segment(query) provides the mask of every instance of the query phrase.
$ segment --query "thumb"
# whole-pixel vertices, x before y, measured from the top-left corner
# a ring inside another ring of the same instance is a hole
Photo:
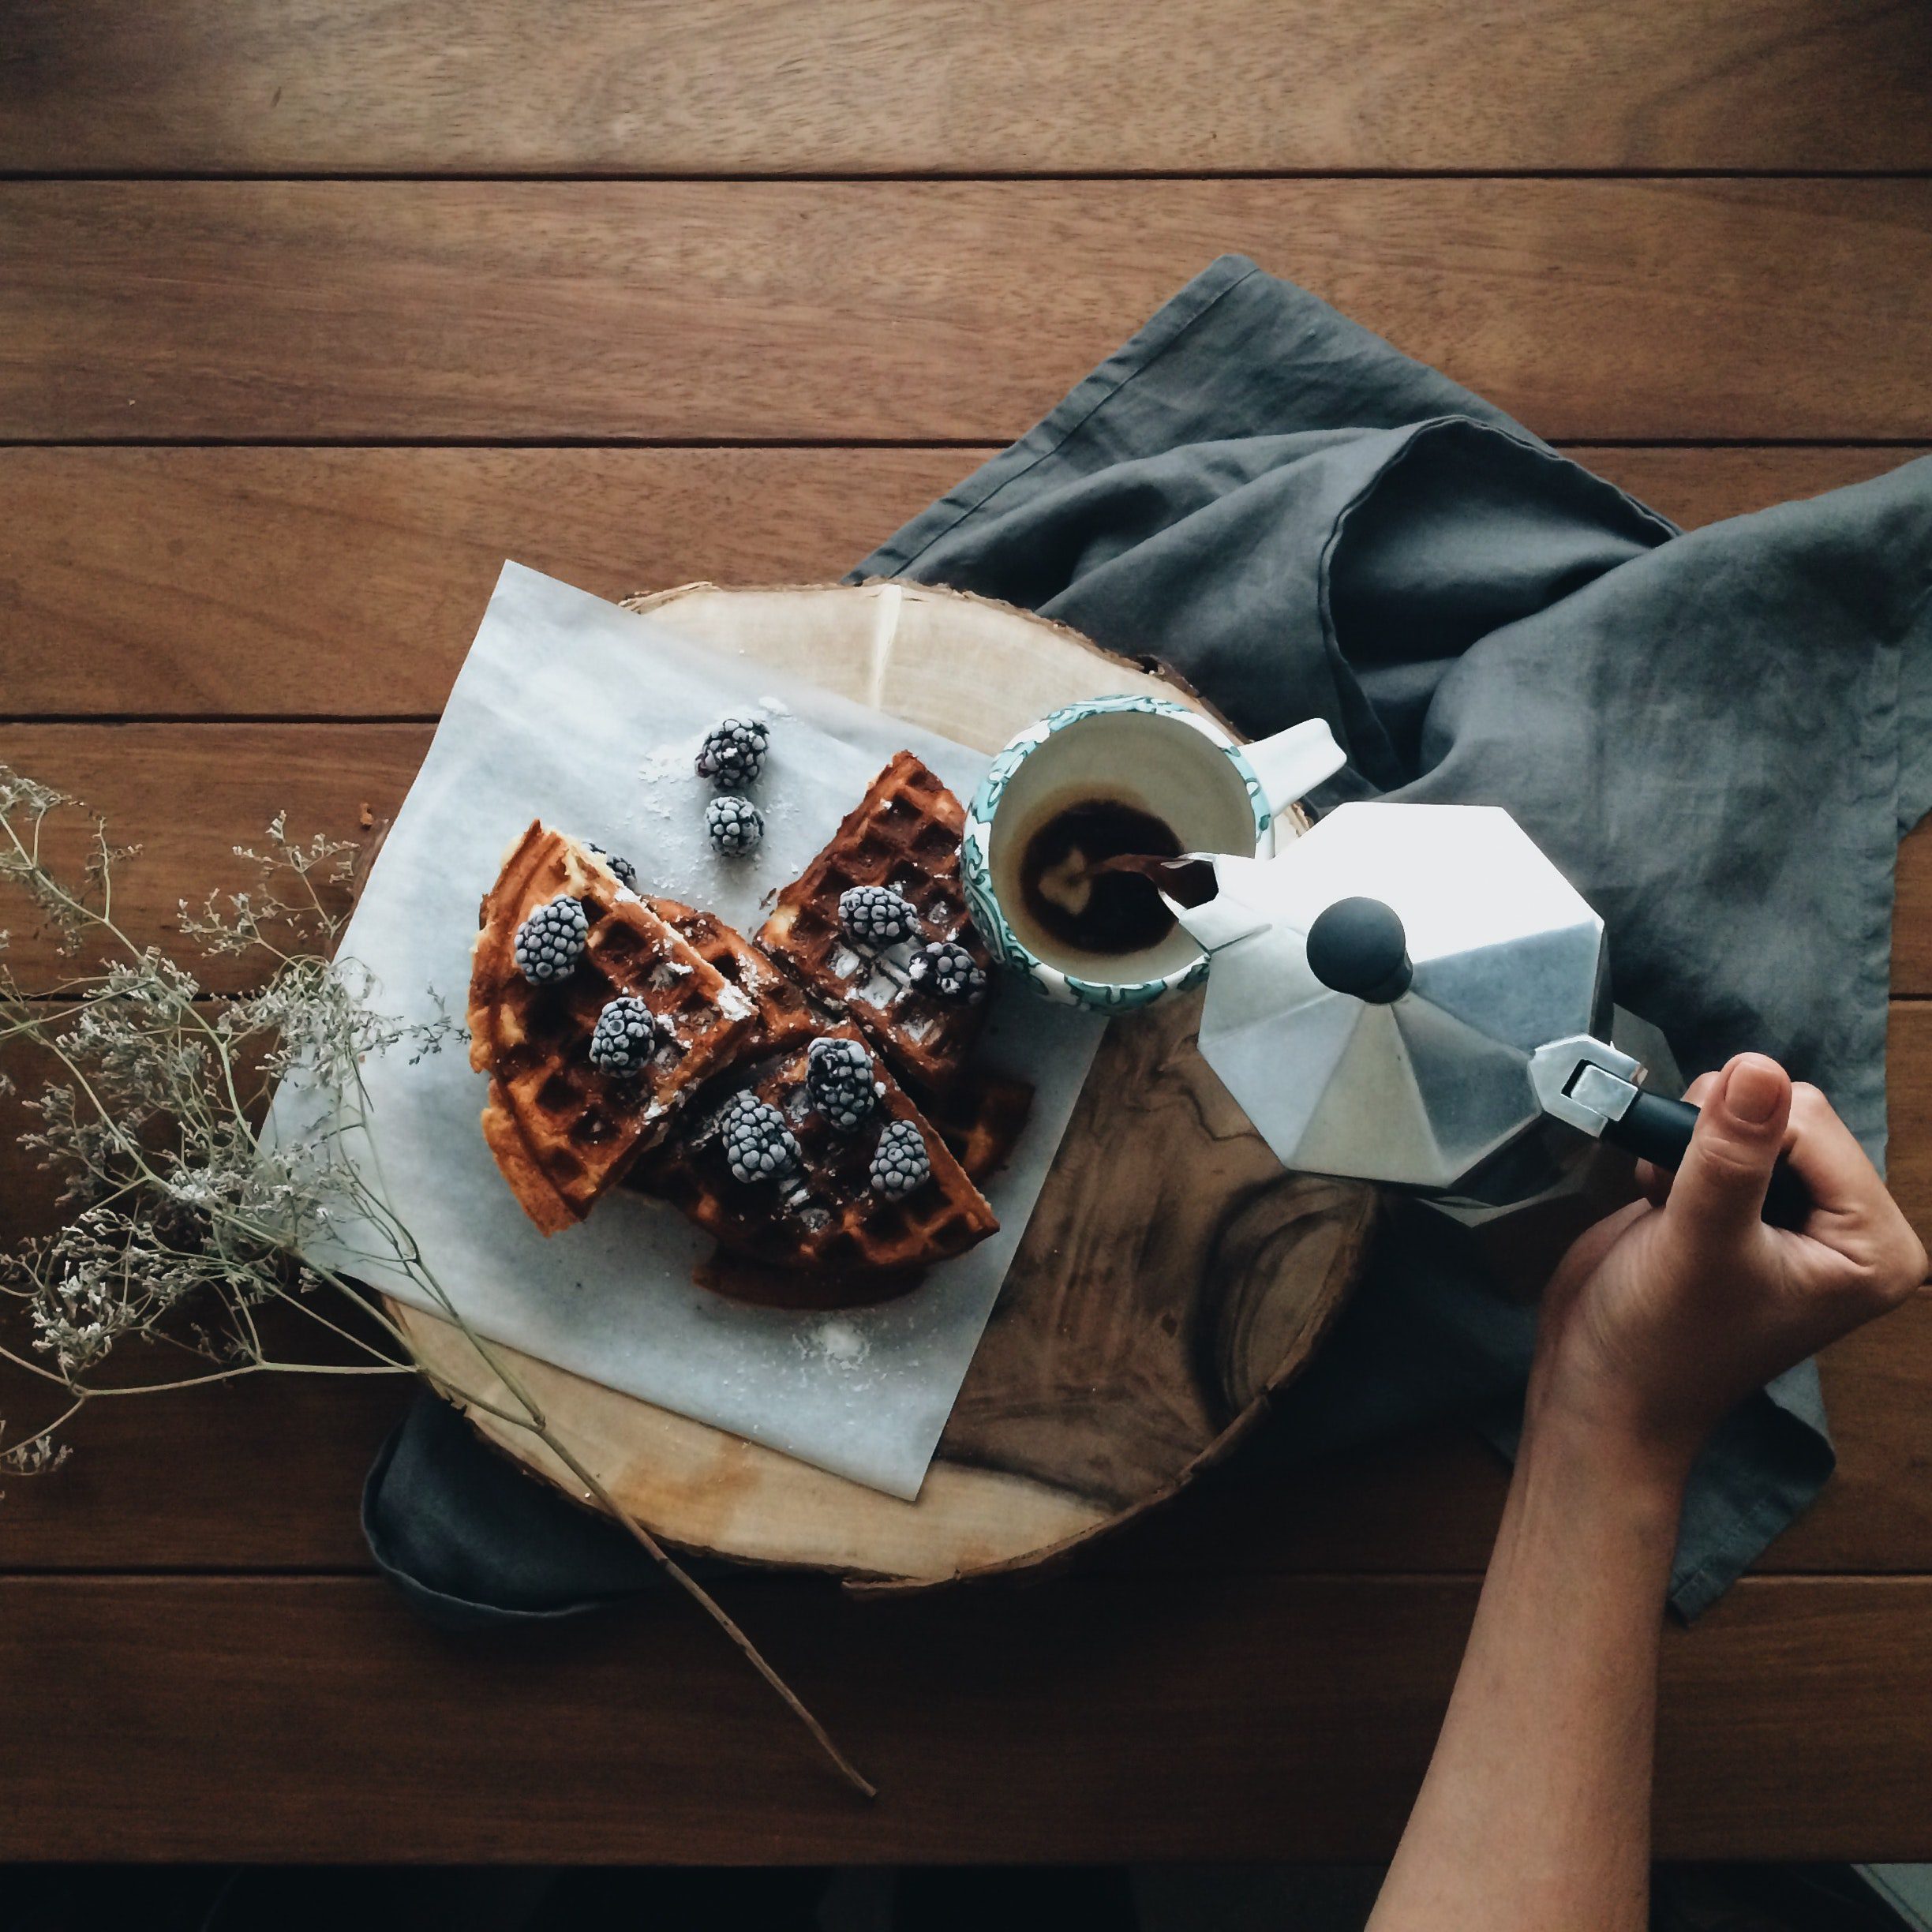
[[[1792,1080],[1778,1063],[1760,1054],[1735,1056],[1722,1071],[1703,1102],[1688,1151],[1672,1184],[1665,1211],[1681,1237],[1699,1246],[1732,1247],[1758,1230],[1769,1180],[1784,1140],[1792,1103]]]

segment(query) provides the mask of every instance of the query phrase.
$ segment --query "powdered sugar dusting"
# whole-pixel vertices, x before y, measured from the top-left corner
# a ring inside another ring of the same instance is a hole
[[[646,754],[638,766],[638,776],[647,788],[657,788],[677,782],[692,790],[701,790],[702,783],[695,770],[695,761],[705,739],[702,732],[661,745]]]
[[[799,1331],[796,1339],[801,1352],[809,1358],[841,1367],[856,1367],[871,1352],[871,1342],[857,1324],[848,1317],[835,1316]]]
[[[721,654],[678,635],[673,611],[640,618],[513,566],[507,568],[417,781],[365,889],[349,951],[377,974],[409,1018],[432,1017],[404,1002],[407,990],[441,978],[474,927],[477,897],[530,817],[590,832],[635,863],[641,892],[706,908],[751,938],[767,889],[799,875],[887,758],[909,747],[961,796],[971,795],[985,760],[897,720],[869,713],[755,661]],[[989,1065],[1028,1074],[1039,1093],[1017,1161],[990,1182],[1002,1231],[876,1309],[796,1311],[732,1301],[692,1279],[709,1250],[706,1237],[668,1204],[618,1189],[567,1236],[546,1242],[509,1194],[477,1128],[477,1080],[460,1054],[405,1066],[403,1056],[373,1056],[368,1072],[383,1191],[477,1329],[536,1357],[902,1498],[914,1497],[1084,1074],[1099,1024],[1072,1010],[1016,998],[997,1002],[983,1048]],[[796,714],[773,729],[769,764],[749,794],[767,817],[766,840],[749,867],[729,868],[710,853],[702,818],[710,789],[691,769],[702,736],[725,716],[781,713],[760,694],[782,694]],[[560,741],[556,717],[575,721]]]

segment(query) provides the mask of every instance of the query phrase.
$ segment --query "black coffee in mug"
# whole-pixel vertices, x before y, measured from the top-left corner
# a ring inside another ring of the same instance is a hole
[[[1215,721],[1175,700],[1142,693],[1097,697],[1065,705],[1015,738],[997,756],[967,814],[961,866],[976,920],[1001,959],[1047,997],[1106,1013],[1127,1012],[1200,982],[1208,963],[1200,943],[1168,908],[1200,904],[1217,884],[1215,866],[1188,853],[1266,858],[1275,850],[1275,818],[1342,762],[1325,721],[1312,719],[1244,748]]]
[[[1088,795],[1050,807],[1025,840],[1017,875],[1027,914],[1043,932],[1062,945],[1099,957],[1137,953],[1157,944],[1174,929],[1175,921],[1149,874],[1185,851],[1180,837],[1164,819],[1125,797]],[[1120,861],[1148,861],[1145,870]]]

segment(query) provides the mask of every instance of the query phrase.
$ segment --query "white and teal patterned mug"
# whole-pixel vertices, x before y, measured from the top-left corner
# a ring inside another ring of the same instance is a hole
[[[1034,834],[1073,804],[1099,799],[1125,805],[1165,822],[1185,852],[1271,856],[1283,813],[1346,762],[1325,721],[1312,719],[1258,743],[1241,746],[1209,717],[1171,699],[1125,694],[1067,705],[1017,735],[993,760],[967,813],[962,856],[964,881],[974,921],[996,958],[1048,998],[1108,1012],[1140,1007],[1204,979],[1208,961],[1199,946],[1178,924],[1152,943],[1128,954],[1084,952],[1051,934],[1028,911],[1020,879],[1020,861]]]

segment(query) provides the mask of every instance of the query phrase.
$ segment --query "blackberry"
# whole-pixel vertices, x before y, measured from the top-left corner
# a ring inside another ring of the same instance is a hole
[[[754,783],[762,773],[769,743],[769,728],[759,720],[733,718],[723,721],[706,736],[696,757],[695,767],[698,775],[709,779],[721,791]]]
[[[747,1090],[734,1096],[718,1117],[726,1162],[735,1180],[744,1184],[787,1178],[797,1171],[803,1159],[799,1145],[777,1110]]]
[[[723,796],[711,800],[706,808],[706,828],[713,846],[721,856],[742,856],[754,849],[762,838],[763,826],[762,817],[750,800],[738,796]]]
[[[908,965],[908,976],[912,984],[948,999],[975,1001],[984,993],[987,975],[964,945],[949,940],[932,942],[918,949]]]
[[[814,1039],[807,1050],[807,1088],[813,1104],[837,1131],[848,1134],[854,1133],[874,1110],[878,1095],[873,1063],[865,1047],[857,1040],[827,1037]]]
[[[638,874],[633,863],[627,858],[611,852],[593,842],[587,842],[587,849],[593,855],[601,857],[627,889],[636,892],[638,886]]]
[[[889,1123],[882,1134],[871,1163],[870,1180],[874,1192],[894,1198],[902,1197],[923,1186],[931,1176],[930,1160],[923,1134],[912,1121],[896,1120]]]
[[[614,998],[604,1006],[596,1022],[587,1052],[593,1065],[607,1074],[627,1076],[640,1072],[649,1060],[660,1038],[660,1022],[642,999],[626,994]]]
[[[514,944],[515,961],[527,980],[535,984],[551,983],[570,975],[584,953],[589,923],[582,904],[575,897],[562,894],[534,912],[518,929]]]
[[[916,911],[904,897],[889,887],[859,885],[843,892],[838,902],[840,922],[847,935],[856,942],[879,949],[908,938],[915,928]]]

